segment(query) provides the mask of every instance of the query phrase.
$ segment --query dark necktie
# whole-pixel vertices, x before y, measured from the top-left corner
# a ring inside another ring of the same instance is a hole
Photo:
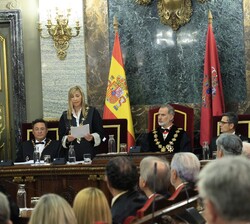
[[[44,144],[44,142],[36,142],[35,144],[37,145],[38,144]]]
[[[163,129],[162,127],[161,132],[164,134],[168,134],[170,130],[168,129]]]

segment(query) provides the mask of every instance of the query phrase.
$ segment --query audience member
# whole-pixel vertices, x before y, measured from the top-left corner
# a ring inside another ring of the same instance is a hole
[[[237,132],[236,131],[238,124],[238,116],[236,113],[232,112],[228,112],[223,114],[222,113],[222,117],[220,123],[219,121],[220,128],[220,132],[223,133],[229,133],[234,134],[239,136],[242,141],[248,141],[248,138],[244,136]],[[211,156],[213,153],[213,151],[217,151],[216,142],[217,137],[214,137],[211,142],[210,150],[211,152]]]
[[[196,179],[200,171],[200,162],[196,155],[192,153],[186,152],[182,152],[184,153],[176,153],[173,157],[171,163],[171,175],[170,180],[175,189],[175,191],[171,197],[170,196],[169,200],[175,200],[176,202],[182,200],[187,199],[192,196],[197,195],[198,193],[195,189],[195,187]]]
[[[220,158],[224,156],[229,156],[240,155],[242,152],[242,146],[243,148],[242,142],[239,136],[236,135],[231,133],[223,133],[218,137],[216,141],[217,149],[217,158]]]
[[[60,196],[55,194],[44,194],[39,200],[33,211],[30,219],[29,224],[77,224],[77,221],[73,210],[66,200]]]
[[[199,175],[198,188],[200,197],[203,201],[204,209],[204,216],[208,224],[241,224],[250,222],[250,191],[249,193],[250,185],[249,177],[250,169],[250,165],[249,160],[241,156],[236,157],[225,157],[221,159],[212,161],[206,165],[201,171]]]
[[[10,209],[9,202],[6,196],[7,195],[4,195],[1,191],[0,194],[0,224],[12,224],[12,223],[10,219]]]
[[[97,188],[91,187],[89,187],[79,191],[74,200],[73,207],[77,220],[78,224],[88,224],[93,223],[93,224],[98,221],[101,221],[107,224],[112,224],[112,217],[110,208],[107,200],[106,197],[102,191]]]
[[[85,97],[82,88],[79,86],[75,86],[70,88],[68,92],[68,107],[67,111],[64,111],[60,119],[59,124],[59,137],[61,141],[62,139],[62,144],[64,148],[69,148],[67,147],[73,143],[76,155],[76,160],[83,160],[83,154],[86,153],[91,154],[92,158],[94,157],[95,153],[94,148],[100,144],[103,138],[104,134],[102,123],[102,119],[98,111],[94,107],[88,106],[85,102]],[[89,129],[90,133],[85,135],[80,138],[74,137],[71,133],[71,127],[75,127],[89,124]],[[65,150],[65,157],[67,157],[67,150]]]
[[[10,219],[14,224],[18,224],[19,222],[19,208],[15,202],[12,198],[11,196],[6,190],[3,185],[0,185],[0,192],[4,194],[7,198],[9,202],[10,214]],[[1,221],[0,223],[1,224]]]
[[[151,156],[147,156],[142,159],[140,163],[140,169],[139,186],[141,190],[145,193],[148,198],[151,198],[155,193],[170,196],[168,195],[168,191],[170,184],[170,170],[169,163],[164,159],[159,157]]]
[[[174,123],[174,119],[175,111],[173,107],[169,104],[166,104],[161,106],[158,113],[158,121],[159,127],[156,129],[148,133],[147,137],[142,145],[142,151],[147,152],[147,151],[158,152],[165,152],[172,153],[181,152],[188,151],[186,152],[192,151],[190,140],[187,134],[182,128],[178,128]]]
[[[242,142],[243,146],[242,151],[242,155],[243,155],[250,159],[250,143],[246,142]]]
[[[113,224],[118,224],[122,223],[128,216],[135,215],[137,210],[141,208],[144,204],[147,198],[136,190],[138,179],[138,173],[136,167],[130,159],[126,157],[121,156],[119,157],[114,157],[107,163],[106,168],[106,177],[107,185],[113,197],[111,204],[111,209]]]
[[[59,146],[59,142],[56,140],[52,140],[46,137],[48,132],[48,126],[46,121],[42,119],[37,119],[32,122],[32,132],[34,136],[34,139],[22,142],[19,147],[19,149],[17,153],[16,162],[23,162],[28,161],[33,159],[33,153],[36,148],[38,148],[40,153],[40,158],[43,160],[44,155],[50,155],[52,160],[53,160],[53,158],[57,157],[57,153]]]

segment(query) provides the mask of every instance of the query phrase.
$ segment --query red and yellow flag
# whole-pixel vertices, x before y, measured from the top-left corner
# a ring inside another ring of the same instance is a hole
[[[209,10],[209,16],[210,22],[209,20],[206,42],[206,48],[204,64],[204,73],[203,84],[202,99],[201,112],[200,135],[200,144],[203,145],[203,142],[208,141],[206,142],[210,143],[212,136],[212,116],[220,116],[224,111],[225,106],[224,105],[224,99],[220,67],[215,37],[214,36],[212,25],[212,16]]]
[[[130,147],[135,145],[135,141],[133,124],[130,106],[130,103],[126,78],[123,62],[118,32],[116,32],[115,37],[113,50],[112,55],[110,68],[106,95],[104,108],[103,119],[127,119],[128,125],[127,131],[127,135],[128,151]]]

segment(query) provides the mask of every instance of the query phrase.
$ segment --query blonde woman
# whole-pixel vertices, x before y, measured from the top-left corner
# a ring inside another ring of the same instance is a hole
[[[68,92],[68,107],[67,111],[64,111],[60,119],[59,124],[59,137],[62,142],[62,146],[67,149],[69,145],[73,144],[74,146],[77,161],[83,160],[83,154],[91,154],[92,159],[95,154],[94,147],[99,146],[104,136],[104,133],[102,123],[102,119],[98,111],[94,107],[88,106],[85,102],[85,97],[82,88],[79,86],[75,86],[70,88]],[[90,133],[80,138],[75,138],[72,134],[71,136],[70,130],[72,126],[76,127],[77,126],[85,125],[89,124]],[[67,155],[67,150],[64,150],[64,155]]]
[[[29,223],[30,224],[77,224],[77,221],[74,213],[73,210],[69,204],[65,199],[58,195],[54,194],[44,194],[39,200],[39,201],[35,207],[34,212],[33,210]]]
[[[107,200],[106,197],[102,191],[96,188],[92,187],[88,187],[80,191],[76,196],[74,200],[73,207],[78,223],[79,224],[94,224],[99,221],[107,224],[111,224],[112,222],[112,217],[109,205]]]

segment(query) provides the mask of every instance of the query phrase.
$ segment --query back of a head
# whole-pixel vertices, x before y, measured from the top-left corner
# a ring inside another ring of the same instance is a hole
[[[236,134],[227,133],[223,133],[216,139],[217,150],[222,150],[224,156],[228,156],[239,155],[242,153],[242,142],[239,136],[235,135]]]
[[[176,153],[173,157],[171,163],[171,170],[175,170],[178,176],[183,182],[187,182],[194,183],[196,182],[196,179],[200,171],[200,162],[196,155],[192,153],[188,152],[179,152],[181,153]]]
[[[34,211],[33,211],[30,219],[29,224],[45,224],[43,223],[50,224],[75,224],[77,223],[75,215],[72,208],[66,200],[60,196],[55,194],[44,194],[39,200],[39,201],[35,207]]]
[[[148,157],[143,158],[140,163],[140,174],[141,178],[143,178],[146,183],[147,186],[152,193],[156,192],[157,193],[165,193],[168,191],[170,184],[170,169],[168,161],[160,157],[150,156],[146,156]]]
[[[138,180],[138,174],[137,169],[135,165],[132,160],[128,158],[123,156],[118,156],[120,157],[115,157],[113,158],[107,163],[106,168],[106,173],[109,184],[110,185],[115,189],[124,191],[127,190],[132,190],[136,187]]]
[[[6,196],[7,195],[4,195],[1,191],[0,193],[0,224],[7,224],[10,219],[10,211],[9,202]]]
[[[112,224],[112,217],[109,205],[107,200],[106,197],[102,191],[97,188],[91,187],[89,187],[79,191],[74,200],[73,207],[77,220],[77,224],[87,224],[94,223],[98,221],[102,221],[108,224]]]
[[[206,165],[201,171],[199,175],[198,187],[201,198],[208,200],[212,203],[220,217],[227,221],[237,221],[233,223],[241,221],[250,221],[250,183],[249,179],[250,169],[250,165],[249,160],[242,156],[238,156],[236,157],[225,157],[218,160],[212,161]]]

